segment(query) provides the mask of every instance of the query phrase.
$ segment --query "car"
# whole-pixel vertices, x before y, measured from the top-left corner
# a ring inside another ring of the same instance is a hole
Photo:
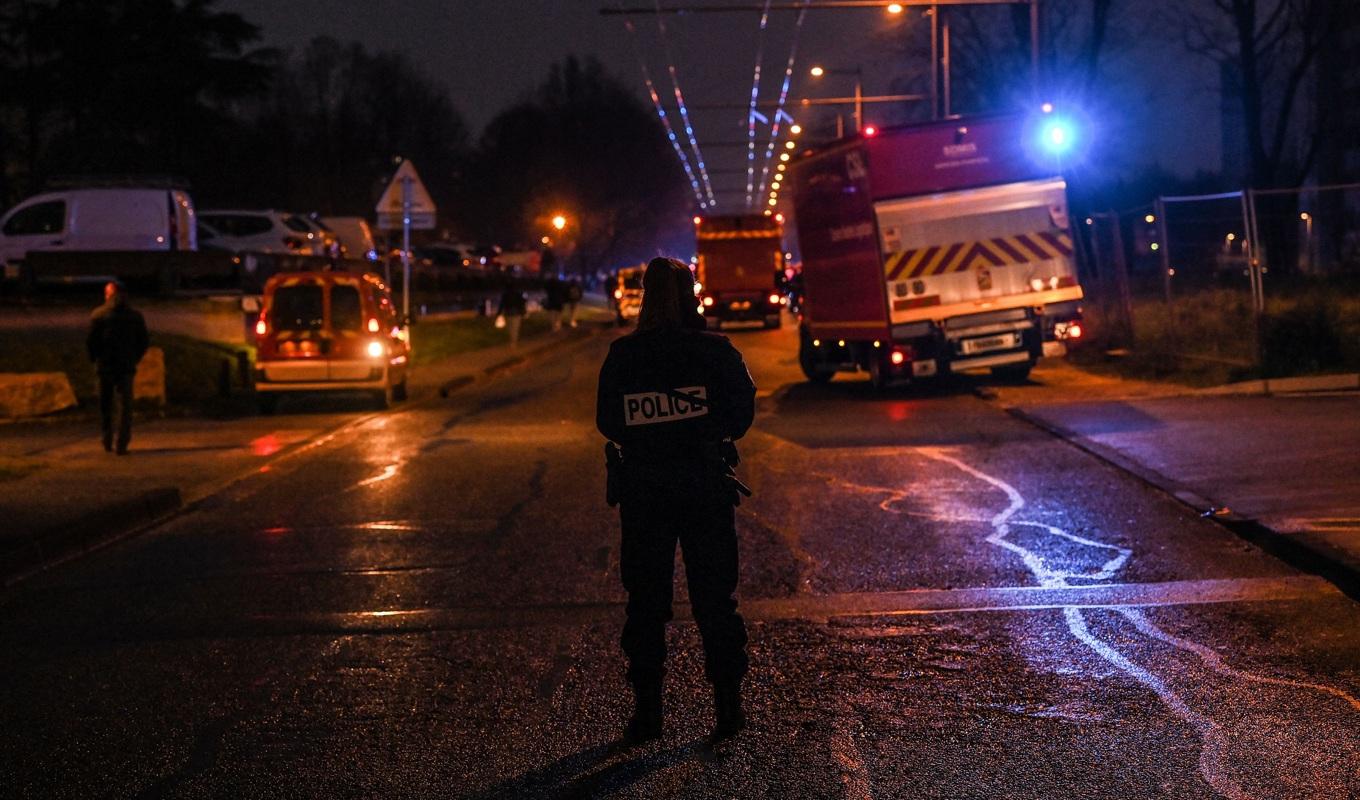
[[[19,203],[0,218],[0,259],[6,278],[18,278],[27,254],[36,251],[162,251],[198,249],[196,217],[193,203],[186,191],[174,188],[154,188],[135,186],[112,186],[68,189],[41,193]]]
[[[324,255],[325,243],[305,220],[296,215],[270,210],[205,210],[198,214],[204,230],[211,232],[213,248],[239,252],[304,255]]]
[[[292,214],[291,218],[299,220],[307,227],[314,237],[313,241],[319,243],[319,247],[314,245],[314,250],[316,254],[338,259],[343,254],[339,239],[329,227],[316,213],[312,214]]]
[[[326,270],[276,273],[265,285],[260,313],[255,329],[256,348],[255,387],[262,412],[272,414],[284,393],[358,391],[369,393],[383,409],[407,396],[407,374],[411,351],[406,321],[401,318],[383,281],[376,274]]]
[[[379,261],[379,256],[371,229],[366,220],[360,217],[322,217],[321,221],[330,229],[337,238],[346,258],[373,261]]]

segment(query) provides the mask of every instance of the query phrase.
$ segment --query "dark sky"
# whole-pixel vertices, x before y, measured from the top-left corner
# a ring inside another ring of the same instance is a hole
[[[358,41],[375,50],[404,50],[446,86],[474,132],[543,79],[550,65],[571,53],[596,55],[612,72],[644,94],[640,68],[621,17],[602,17],[597,11],[607,0],[390,0],[222,0],[219,7],[236,11],[262,26],[267,44],[298,49],[318,34]],[[1219,131],[1214,69],[1182,53],[1177,42],[1160,35],[1131,47],[1119,48],[1120,27],[1116,27],[1110,65],[1126,82],[1119,104],[1128,122],[1106,134],[1120,137],[1126,171],[1155,161],[1182,174],[1217,166]],[[670,44],[687,104],[746,102],[757,48],[757,14],[705,14],[667,18]],[[864,68],[866,94],[887,93],[890,73],[883,43],[895,23],[878,10],[809,12],[803,28],[791,96],[850,93],[849,78],[836,78],[817,86],[805,73],[812,63]],[[794,13],[773,14],[765,39],[763,97],[773,99],[789,51]],[[699,141],[733,141],[745,137],[745,110],[691,112]],[[635,20],[657,87],[668,97],[670,86],[654,17]],[[712,147],[705,155],[711,168],[741,166],[742,150]],[[1138,0],[1139,15],[1145,22],[1158,4],[1178,0]],[[735,176],[726,180],[728,186],[745,181]],[[628,0],[630,5],[648,5],[647,0]]]

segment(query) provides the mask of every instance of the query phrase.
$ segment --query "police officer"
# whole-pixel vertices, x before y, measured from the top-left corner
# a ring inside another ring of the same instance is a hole
[[[611,467],[611,485],[616,487],[622,528],[621,577],[629,598],[621,640],[636,706],[623,738],[630,745],[660,737],[662,730],[662,683],[666,653],[665,625],[672,617],[673,563],[677,541],[683,553],[693,615],[704,643],[706,676],[714,686],[716,722],[710,742],[731,738],[745,726],[739,689],[748,665],[745,627],[733,596],[738,578],[734,508],[739,484],[730,468],[735,465],[735,448],[729,443],[745,434],[753,421],[755,388],[739,352],[723,337],[694,329],[693,280],[687,268],[672,259],[656,258],[649,263],[643,277],[643,301],[636,331],[615,341],[601,370],[597,402],[597,428],[621,450],[621,460]]]
[[[137,365],[149,347],[148,332],[142,315],[127,304],[125,293],[119,283],[111,282],[104,287],[105,304],[93,312],[87,340],[88,356],[97,366],[103,445],[106,452],[115,450],[114,426],[115,395],[117,402],[117,432],[116,451],[120,456],[127,453],[130,439],[134,380]]]

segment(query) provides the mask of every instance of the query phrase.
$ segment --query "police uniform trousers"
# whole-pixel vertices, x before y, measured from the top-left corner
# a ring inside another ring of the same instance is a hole
[[[634,686],[659,685],[663,676],[666,653],[665,626],[672,618],[673,578],[676,544],[681,545],[691,607],[704,647],[706,676],[716,685],[732,685],[740,681],[748,668],[746,629],[733,596],[738,582],[738,555],[733,498],[718,475],[705,475],[702,466],[685,469],[626,470],[620,508],[622,533],[621,577],[628,594],[626,620],[620,642],[629,662],[628,678]]]

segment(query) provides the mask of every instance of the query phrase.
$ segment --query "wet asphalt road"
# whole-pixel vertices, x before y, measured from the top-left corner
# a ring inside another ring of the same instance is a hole
[[[601,336],[491,382],[374,417],[355,411],[355,424],[303,452],[267,462],[253,475],[152,532],[35,578],[0,597],[0,795],[26,797],[756,797],[899,798],[1360,797],[1360,606],[1321,581],[1293,570],[1121,473],[1013,418],[959,386],[875,396],[864,383],[802,384],[789,331],[733,333],[762,391],[757,426],[743,444],[743,476],[757,494],[739,509],[742,556],[741,600],[751,626],[750,729],[716,754],[699,745],[712,720],[694,626],[673,625],[665,741],[627,754],[609,748],[630,710],[615,640],[621,619],[616,515],[603,505],[602,450],[592,424],[595,376],[609,337]]]

